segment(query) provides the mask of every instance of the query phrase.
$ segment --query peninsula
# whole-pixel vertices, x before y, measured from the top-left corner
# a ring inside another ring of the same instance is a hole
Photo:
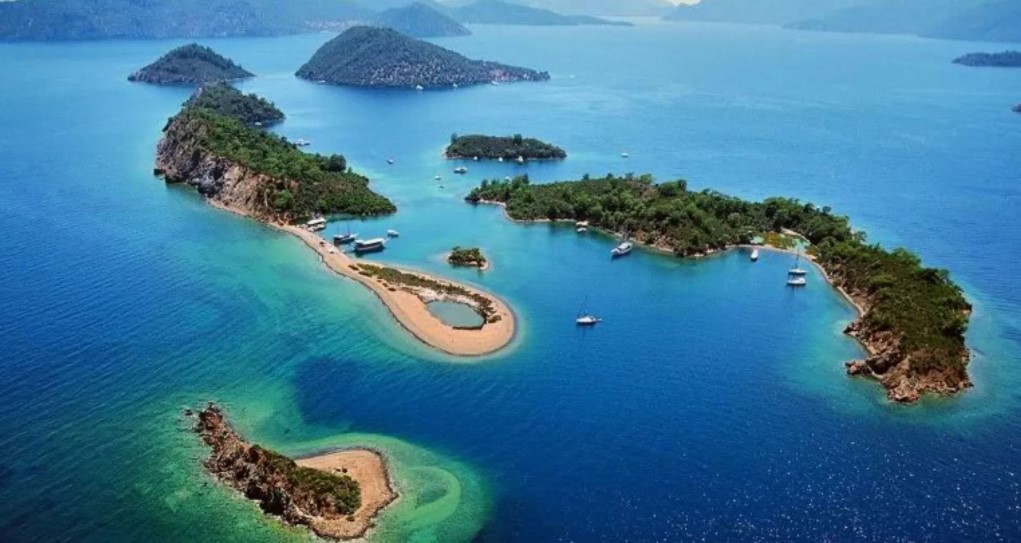
[[[973,67],[1000,67],[1021,68],[1021,52],[1017,51],[1005,51],[998,53],[970,53],[957,58],[952,63]]]
[[[264,512],[278,517],[287,524],[307,527],[321,537],[336,539],[362,538],[373,525],[378,514],[398,497],[391,484],[385,460],[378,452],[369,450],[345,450],[296,461],[275,452],[245,441],[227,422],[221,409],[210,403],[206,408],[195,415],[195,429],[205,444],[211,447],[211,455],[203,464],[217,480],[258,502]]]
[[[527,160],[542,160],[563,159],[567,157],[567,153],[562,149],[554,145],[532,138],[525,138],[519,134],[505,137],[478,135],[469,135],[461,136],[453,134],[445,151],[445,157],[452,159],[467,159],[474,158],[514,160],[520,158]]]
[[[613,26],[634,26],[630,22],[610,20],[586,15],[564,15],[548,9],[544,9],[500,0],[478,0],[472,3],[455,7],[449,8],[453,17],[461,22],[469,24],[483,24],[545,26],[606,25]]]
[[[184,105],[190,107],[210,110],[220,115],[234,118],[246,124],[265,126],[285,120],[285,114],[271,102],[254,94],[246,95],[226,83],[218,83],[200,87]]]
[[[866,359],[847,363],[848,374],[873,376],[886,388],[888,399],[911,404],[925,393],[952,394],[973,386],[966,371],[970,356],[964,338],[972,308],[945,270],[922,267],[919,257],[903,249],[890,251],[866,242],[865,233],[851,229],[848,218],[832,214],[828,207],[819,208],[793,199],[771,198],[761,202],[748,202],[713,191],[691,192],[684,180],[655,184],[651,176],[590,178],[580,180],[532,186],[526,176],[509,181],[485,181],[465,198],[471,203],[498,203],[504,205],[508,216],[516,220],[583,220],[607,232],[629,232],[635,242],[682,256],[698,256],[751,243],[753,237],[793,231],[811,243],[808,256],[821,268],[828,280],[851,300],[861,314],[845,331],[860,341],[870,353]]]
[[[477,267],[482,270],[488,269],[489,263],[479,248],[467,248],[455,246],[451,251],[447,259],[450,264],[457,266]]]
[[[255,76],[232,61],[218,54],[210,48],[195,44],[190,44],[172,50],[151,64],[133,73],[127,78],[131,81],[167,85],[201,85],[207,83],[239,80]]]
[[[549,73],[487,61],[471,60],[457,53],[429,43],[406,36],[392,29],[358,26],[349,29],[322,46],[305,65],[300,68],[296,75],[307,80],[338,85],[391,88],[443,88],[492,83],[549,80]]]
[[[325,156],[304,153],[283,138],[245,124],[237,119],[207,108],[187,106],[168,122],[158,147],[154,173],[161,175],[170,183],[183,182],[193,186],[213,205],[256,220],[297,237],[316,253],[328,268],[367,287],[377,295],[400,325],[421,341],[440,351],[457,356],[473,357],[493,353],[507,346],[514,339],[516,320],[509,307],[496,297],[473,288],[423,274],[376,266],[359,261],[341,252],[304,225],[310,219],[339,214],[351,216],[376,216],[397,211],[393,203],[369,189],[369,180],[351,170],[342,155]],[[448,325],[430,311],[427,304],[435,301],[448,301],[468,305],[483,317],[483,325],[471,330],[458,329]]]

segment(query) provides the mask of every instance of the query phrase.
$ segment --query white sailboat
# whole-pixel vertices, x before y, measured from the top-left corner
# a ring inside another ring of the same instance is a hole
[[[807,271],[800,267],[800,249],[797,255],[795,263],[795,266],[788,271],[789,275],[796,276],[803,276],[807,275]]]
[[[578,315],[576,319],[576,323],[578,326],[587,327],[595,326],[597,324],[602,321],[598,317],[591,314],[585,313],[585,308],[586,304],[583,304],[579,310]]]

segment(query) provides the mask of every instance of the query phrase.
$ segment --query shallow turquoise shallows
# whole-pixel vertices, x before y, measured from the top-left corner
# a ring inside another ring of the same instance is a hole
[[[372,259],[455,278],[494,292],[514,307],[522,326],[510,350],[473,363],[436,353],[410,337],[367,290],[330,272],[296,239],[209,207],[188,187],[168,187],[150,175],[160,129],[190,92],[129,83],[125,76],[182,41],[0,45],[0,459],[0,540],[18,542],[307,541],[304,531],[284,527],[203,475],[205,450],[189,430],[182,410],[213,400],[223,403],[240,430],[253,440],[295,456],[360,444],[386,450],[404,499],[380,520],[379,541],[456,542],[631,541],[1021,541],[1021,214],[1021,117],[1009,111],[1021,98],[1021,71],[968,69],[949,62],[962,53],[1006,46],[890,37],[802,33],[763,27],[643,23],[634,28],[477,28],[474,36],[439,41],[465,54],[550,70],[553,81],[431,92],[355,90],[310,84],[291,75],[330,35],[203,41],[260,76],[240,86],[275,101],[289,116],[276,132],[312,141],[312,151],[342,153],[401,209],[395,216],[350,225],[365,238],[402,232]],[[632,170],[753,199],[783,194],[834,207],[884,245],[908,245],[931,264],[949,268],[977,306],[969,336],[975,389],[954,399],[928,399],[914,408],[889,405],[878,385],[845,377],[842,363],[862,353],[841,331],[853,317],[852,309],[812,270],[807,288],[794,292],[783,285],[791,257],[767,252],[755,265],[740,251],[692,262],[640,251],[611,262],[612,239],[557,226],[512,224],[498,208],[469,206],[461,198],[482,179],[527,173],[537,182]],[[536,164],[469,163],[470,173],[458,177],[440,152],[453,133],[525,134],[554,142],[571,153],[565,162]],[[480,247],[495,265],[487,272],[449,267],[443,256],[455,245]],[[582,306],[604,320],[592,330],[575,327]]]

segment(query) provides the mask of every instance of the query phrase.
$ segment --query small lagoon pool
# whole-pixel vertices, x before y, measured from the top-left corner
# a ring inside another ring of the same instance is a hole
[[[472,307],[463,303],[448,301],[435,301],[427,304],[430,312],[446,324],[453,327],[462,328],[470,328],[481,327],[484,323],[483,317]]]

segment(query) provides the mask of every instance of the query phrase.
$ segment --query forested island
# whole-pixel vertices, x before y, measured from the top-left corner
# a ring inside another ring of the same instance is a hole
[[[374,18],[374,25],[384,27],[391,28],[408,36],[417,38],[464,36],[470,35],[471,31],[457,21],[434,8],[421,2],[415,2],[408,5],[384,10]]]
[[[210,48],[195,44],[189,44],[172,50],[151,64],[133,73],[127,78],[131,81],[167,85],[199,85],[208,83],[238,80],[255,76],[232,61],[218,54]]]
[[[392,29],[358,26],[347,30],[321,47],[307,63],[298,70],[297,76],[308,80],[332,84],[367,87],[411,88],[453,87],[498,82],[541,81],[550,79],[548,73],[486,61],[471,60],[457,53],[432,44],[406,36]]]
[[[589,221],[593,226],[610,233],[629,233],[636,242],[681,256],[696,256],[750,243],[755,236],[793,230],[811,243],[810,256],[826,273],[830,281],[848,295],[863,312],[845,331],[866,345],[871,355],[865,360],[848,363],[848,373],[871,375],[883,384],[891,400],[911,403],[925,393],[953,394],[972,386],[966,370],[970,355],[964,340],[972,308],[945,270],[924,267],[917,256],[903,249],[888,250],[866,242],[865,233],[851,229],[848,218],[794,199],[771,198],[761,202],[749,202],[709,190],[698,192],[689,191],[684,180],[655,184],[651,176],[611,176],[533,186],[525,176],[509,181],[485,181],[465,198],[472,203],[502,203],[511,219]]]
[[[245,441],[227,422],[221,409],[212,403],[195,415],[195,431],[212,451],[204,464],[208,471],[221,482],[256,501],[264,512],[279,517],[287,524],[306,526],[320,536],[337,539],[349,539],[363,536],[371,526],[375,515],[397,497],[390,487],[388,472],[381,457],[372,451],[345,451],[297,462],[276,452]],[[351,476],[356,473],[364,480],[362,484]]]
[[[473,158],[514,160],[520,157],[526,160],[540,160],[563,159],[567,157],[567,153],[561,148],[534,138],[525,138],[519,134],[504,137],[479,135],[468,135],[460,136],[454,133],[450,139],[450,143],[445,152],[446,157],[452,159],[469,159]]]
[[[185,104],[186,107],[208,109],[220,115],[234,118],[246,124],[264,126],[285,120],[285,114],[271,102],[254,94],[245,94],[224,82],[200,87]]]
[[[970,53],[957,58],[952,63],[974,67],[1021,67],[1021,52],[1017,51],[1006,51],[998,53]]]
[[[157,150],[156,173],[164,176],[168,182],[185,182],[197,187],[202,194],[221,205],[266,221],[287,223],[302,222],[314,217],[333,214],[344,214],[361,216],[387,214],[397,210],[392,202],[368,189],[369,180],[349,169],[344,156],[336,154],[328,156],[304,153],[285,139],[246,124],[238,119],[208,108],[187,106],[168,122]]]
[[[488,261],[479,248],[468,248],[455,246],[451,251],[447,259],[449,263],[455,266],[464,266],[477,267],[484,270],[488,265]]]

